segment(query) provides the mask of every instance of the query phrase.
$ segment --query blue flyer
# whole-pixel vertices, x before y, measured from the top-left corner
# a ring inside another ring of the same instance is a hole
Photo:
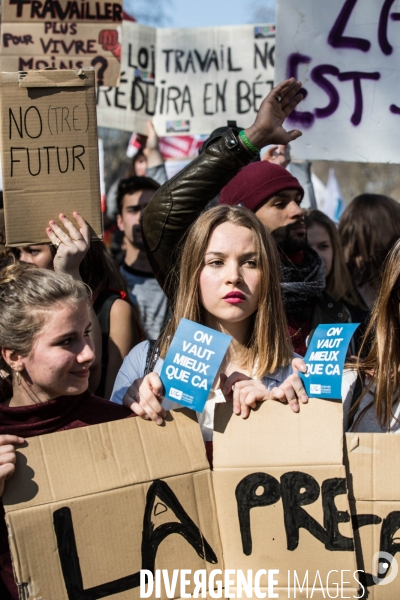
[[[307,373],[298,373],[302,380],[308,396],[326,399],[341,399],[341,388],[343,368],[349,343],[359,323],[348,323],[346,324],[330,324],[318,325],[315,331],[308,348],[304,360],[307,366]]]
[[[215,330],[183,318],[180,322],[164,361],[160,377],[165,389],[165,397],[196,411],[202,412],[215,378],[231,341],[231,337]]]

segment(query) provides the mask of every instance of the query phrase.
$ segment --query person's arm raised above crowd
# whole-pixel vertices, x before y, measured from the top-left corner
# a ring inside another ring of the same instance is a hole
[[[179,243],[188,229],[205,207],[236,174],[242,168],[254,159],[254,154],[251,150],[251,145],[259,149],[269,144],[289,144],[302,134],[297,130],[287,132],[283,127],[283,122],[302,99],[300,92],[301,83],[292,78],[277,85],[263,101],[253,125],[244,131],[250,143],[250,148],[230,129],[220,137],[211,140],[205,151],[177,175],[161,187],[152,198],[143,215],[142,222],[144,244],[154,273],[165,292],[170,296],[175,282],[166,280],[176,263],[177,258],[176,251]]]
[[[56,272],[69,274],[77,280],[81,281],[79,267],[90,246],[90,229],[88,224],[78,212],[73,213],[77,225],[74,225],[62,212],[59,216],[60,221],[68,233],[67,233],[54,221],[50,221],[49,226],[46,230],[48,237],[57,250],[54,258],[53,265]],[[89,313],[92,326],[90,334],[94,347],[96,357],[90,369],[89,390],[94,394],[100,382],[101,374],[102,336],[99,323],[96,314],[91,306]]]

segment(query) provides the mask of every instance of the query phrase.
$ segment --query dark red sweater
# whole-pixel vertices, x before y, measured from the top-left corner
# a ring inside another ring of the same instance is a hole
[[[64,396],[43,404],[11,408],[0,403],[0,434],[8,434],[17,435],[25,438],[112,421],[134,416],[130,410],[86,392],[78,396]],[[4,511],[2,503],[0,503],[0,600],[18,600],[18,591],[14,580],[6,526],[4,518]]]

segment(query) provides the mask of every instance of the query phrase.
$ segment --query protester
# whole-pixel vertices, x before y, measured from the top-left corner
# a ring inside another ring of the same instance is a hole
[[[164,160],[159,148],[159,140],[151,120],[146,123],[147,136],[138,134],[136,138],[136,145],[139,147],[137,153],[133,156],[132,161],[124,176],[126,178],[134,176],[142,177],[146,176],[152,179],[161,185],[167,181],[167,176],[165,168]],[[118,206],[117,203],[117,192],[120,179],[119,179],[111,185],[107,195],[107,217],[113,222],[116,220]]]
[[[8,266],[0,274],[0,321],[1,371],[12,380],[12,396],[0,402],[1,433],[0,438],[0,497],[3,492],[5,480],[12,475],[15,468],[15,446],[32,436],[121,419],[131,415],[130,411],[90,394],[88,387],[89,372],[94,359],[93,345],[89,334],[91,326],[89,314],[90,302],[87,286],[66,274],[62,274],[21,263]],[[18,591],[14,580],[5,521],[0,518],[0,600],[19,600]]]
[[[356,289],[351,280],[345,261],[338,232],[335,223],[324,213],[316,209],[312,209],[305,212],[305,222],[307,230],[307,237],[309,246],[318,253],[324,265],[326,284],[325,290],[332,298],[346,307],[351,316],[352,322],[359,322],[363,325],[357,330],[352,342],[351,354],[358,353],[365,330],[366,325],[370,315],[362,300],[358,295]]]
[[[159,340],[159,356],[164,359],[181,319],[186,318],[230,335],[232,341],[220,371],[221,390],[217,378],[204,410],[198,417],[205,442],[211,441],[215,403],[232,399],[235,413],[248,417],[249,406],[255,407],[255,402],[275,397],[273,390],[290,372],[290,360],[293,353],[286,327],[279,285],[278,263],[273,240],[259,221],[246,209],[219,206],[207,211],[191,227],[183,250],[180,268],[179,284],[173,304],[172,318]],[[159,375],[163,361],[158,359],[153,372],[145,373],[151,347],[147,342],[135,347],[126,358],[117,377],[111,400],[129,406],[139,416],[148,416],[161,425],[166,410],[179,408],[179,404],[162,398],[163,387]]]
[[[163,267],[169,256],[158,254],[159,231],[153,220],[156,216],[149,206],[143,217],[146,221],[147,243],[153,251],[148,258],[156,266],[158,275],[168,291],[172,305],[172,320],[161,337],[159,345],[161,358],[165,356],[180,319],[184,317],[230,333],[233,338],[233,344],[222,367],[222,391],[229,399],[233,386],[234,411],[244,416],[248,416],[248,405],[253,406],[255,399],[263,400],[275,395],[271,390],[287,370],[287,360],[292,352],[284,321],[279,284],[277,256],[272,239],[264,227],[250,212],[240,209],[220,206],[206,212],[197,221],[193,217],[193,209],[187,198],[184,186],[173,186],[180,176],[170,182],[174,192],[175,210],[181,209],[176,225],[182,235],[186,230],[181,221],[195,221],[187,237],[180,264],[171,283],[165,280],[167,273]],[[164,408],[172,408],[176,403],[159,404],[162,387],[158,375],[151,373],[144,377],[150,344],[144,344],[134,349],[125,360],[113,390],[112,401],[125,403],[141,416],[148,416],[160,424],[164,415]],[[300,84],[291,79],[277,86],[264,102],[253,127],[246,130],[246,135],[262,145],[270,142],[287,143],[300,135],[299,131],[286,132],[281,125],[301,99]],[[248,160],[248,154],[234,135],[228,132],[227,136],[216,142],[216,156],[224,147],[233,148],[232,155],[220,160],[220,177],[223,183],[232,168],[228,159],[233,160],[237,168]],[[214,403],[225,398],[214,392],[200,420],[206,442],[211,438]],[[184,177],[188,176],[196,163],[205,160],[202,155],[184,170]],[[158,213],[164,221],[173,201]],[[208,181],[210,194],[216,189],[216,182]],[[199,207],[197,196],[189,186],[188,195],[195,198]],[[162,365],[159,360],[154,367],[158,373]],[[260,376],[266,385],[251,379]],[[214,155],[215,144],[208,151]],[[154,229],[148,228],[151,220]],[[150,232],[156,231],[156,239]],[[214,387],[218,390],[218,379]]]
[[[147,339],[156,339],[164,326],[168,317],[168,300],[153,274],[143,243],[140,221],[142,213],[159,186],[155,181],[147,177],[138,177],[134,176],[120,181],[117,193],[117,202],[118,208],[117,223],[120,230],[124,232],[126,252],[121,266],[120,271],[126,283],[131,301],[138,309],[142,326]]]
[[[255,213],[271,233],[279,245],[282,269],[282,284],[283,298],[290,336],[296,352],[305,355],[307,339],[318,324],[323,323],[346,322],[350,317],[344,306],[338,303],[324,293],[325,282],[323,265],[317,254],[308,247],[301,200],[303,196],[303,189],[297,180],[283,167],[266,161],[250,162],[258,157],[258,149],[270,142],[269,135],[275,119],[281,123],[290,109],[277,100],[281,96],[273,90],[261,106],[255,124],[244,132],[248,145],[232,130],[211,141],[205,152],[172,180],[160,188],[151,200],[143,216],[142,226],[145,246],[155,274],[168,296],[175,284],[173,273],[180,241],[189,227],[199,215],[210,199],[214,198],[223,187],[219,197],[222,204],[235,205],[240,204]],[[294,78],[287,85],[293,85]],[[282,143],[279,138],[275,145]]]
[[[400,326],[400,240],[398,240],[388,255],[384,265],[381,285],[379,291],[359,354],[355,363],[347,363],[342,380],[342,392],[344,427],[346,431],[381,433],[400,433],[400,342],[398,334]],[[282,392],[288,399],[303,398],[306,392],[297,371],[306,372],[307,368],[303,360],[297,358],[293,360],[294,373],[285,380],[280,387]]]
[[[339,233],[347,266],[352,278],[365,305],[371,309],[377,296],[382,273],[382,266],[389,251],[400,235],[400,206],[396,201],[389,197],[377,194],[361,194],[350,203],[341,216],[339,223]]]
[[[100,323],[100,336],[95,343],[97,357],[91,373],[90,389],[97,394],[109,399],[116,376],[124,358],[131,348],[141,340],[141,334],[133,308],[127,300],[124,282],[101,240],[90,242],[90,228],[78,213],[74,213],[77,227],[64,215],[60,214],[60,220],[68,232],[64,231],[52,220],[46,230],[52,244],[43,244],[18,247],[18,254],[21,261],[34,264],[39,267],[68,273],[78,280],[82,279],[91,289],[93,293],[94,311]]]

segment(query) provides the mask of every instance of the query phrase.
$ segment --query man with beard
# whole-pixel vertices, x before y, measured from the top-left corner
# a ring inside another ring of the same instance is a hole
[[[156,191],[160,187],[158,183],[147,177],[132,176],[119,182],[117,193],[117,204],[118,208],[117,223],[120,230],[124,232],[125,257],[120,269],[121,273],[127,284],[130,300],[139,309],[141,323],[147,339],[156,339],[165,323],[168,307],[167,299],[155,278],[144,248],[140,222],[142,213]]]
[[[304,190],[298,181],[282,166],[265,161],[248,164],[220,192],[220,203],[233,206],[239,204],[249,209],[259,218],[275,239],[281,260],[282,286],[283,299],[289,332],[295,351],[304,356],[306,349],[306,342],[310,333],[320,323],[340,322],[347,321],[349,317],[346,309],[323,292],[325,285],[324,267],[317,253],[308,246],[304,215],[301,206]]]

